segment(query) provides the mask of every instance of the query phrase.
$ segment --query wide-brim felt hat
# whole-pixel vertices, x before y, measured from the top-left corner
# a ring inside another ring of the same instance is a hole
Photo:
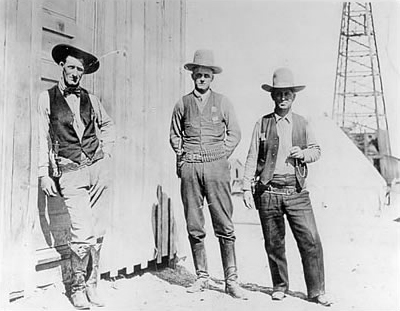
[[[62,61],[66,61],[65,60],[67,56],[71,56],[83,60],[84,74],[89,74],[93,73],[99,69],[100,63],[97,57],[90,53],[70,45],[66,44],[59,44],[54,46],[52,50],[52,56],[55,62],[58,64]]]
[[[195,68],[200,67],[204,67],[208,68],[212,70],[214,74],[218,74],[222,72],[222,68],[214,64],[214,56],[212,51],[210,50],[197,50],[194,55],[193,62],[185,64],[184,67],[186,70],[193,71]]]
[[[273,81],[272,86],[268,84],[262,84],[261,88],[268,92],[272,92],[275,89],[279,90],[280,89],[285,89],[289,88],[293,90],[294,92],[298,92],[304,89],[306,87],[303,85],[296,85],[294,82],[294,78],[292,73],[290,69],[286,68],[280,68],[276,70],[275,71],[272,79]]]

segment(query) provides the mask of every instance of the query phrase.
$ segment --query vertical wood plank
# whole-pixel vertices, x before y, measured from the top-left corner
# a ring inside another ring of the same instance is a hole
[[[167,195],[163,192],[162,193],[162,198],[161,202],[162,212],[162,242],[161,240],[162,245],[161,250],[163,258],[164,256],[168,256],[168,249],[169,241],[168,243],[169,234],[168,229],[169,231],[169,220],[168,199]]]
[[[175,259],[174,258],[176,253],[175,242],[177,237],[175,235],[175,220],[173,212],[172,203],[170,197],[168,200],[168,212],[169,210],[168,217],[168,256],[169,260]]]
[[[162,196],[162,190],[161,186],[158,186],[157,191],[158,202],[157,206],[156,223],[156,237],[157,257],[157,263],[161,263],[163,254],[162,251],[163,243],[163,230],[162,232],[163,224],[163,217]]]
[[[7,61],[8,43],[8,37],[12,32],[11,28],[13,24],[10,22],[11,16],[9,16],[9,2],[5,1],[0,1],[0,40],[1,44],[4,48],[0,49],[0,82],[3,87],[0,90],[0,115],[1,119],[0,126],[0,216],[0,289],[0,309],[6,309],[9,304],[8,299],[9,292],[8,273],[9,259],[7,251],[10,245],[10,228],[9,223],[11,215],[11,192],[10,188],[12,171],[6,160],[11,157],[11,144],[12,136],[10,132],[9,124],[12,120],[8,114],[7,96],[8,82],[6,73],[10,65]]]
[[[12,236],[11,241],[13,246],[10,254],[13,261],[11,268],[12,273],[19,277],[11,278],[12,286],[11,291],[21,288],[32,291],[33,287],[34,259],[30,241],[33,224],[32,217],[34,209],[29,204],[31,173],[30,167],[32,162],[31,135],[32,118],[30,106],[31,90],[30,80],[31,76],[30,57],[19,57],[28,51],[32,53],[32,18],[34,2],[30,2],[23,5],[16,1],[15,4],[15,20],[17,27],[13,37],[10,42],[10,52],[7,61],[15,64],[11,71],[6,72],[10,81],[8,100],[14,107],[14,114],[7,116],[15,120],[12,126],[13,148],[12,155],[8,164],[12,166],[12,186],[11,190],[12,198],[12,216],[10,220]]]

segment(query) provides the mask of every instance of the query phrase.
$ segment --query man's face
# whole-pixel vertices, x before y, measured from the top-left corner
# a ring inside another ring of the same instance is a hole
[[[213,80],[213,72],[211,69],[203,67],[198,67],[194,69],[192,74],[192,78],[195,84],[195,89],[199,92],[203,94],[204,93],[210,88],[210,85]]]
[[[275,107],[278,109],[283,110],[290,110],[293,102],[296,96],[292,89],[288,88],[289,89],[274,89],[271,95],[275,103]]]
[[[75,57],[69,56],[66,59],[65,63],[61,62],[60,64],[63,68],[63,77],[66,85],[69,86],[78,86],[82,78],[84,70],[83,62]]]

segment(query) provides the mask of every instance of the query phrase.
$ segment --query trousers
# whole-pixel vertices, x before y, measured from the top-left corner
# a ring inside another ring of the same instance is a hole
[[[301,257],[307,290],[309,299],[325,293],[323,251],[314,216],[308,190],[303,190],[299,193],[296,192],[289,195],[266,192],[256,194],[254,198],[259,214],[273,285],[274,291],[281,291],[286,292],[289,288],[289,281],[287,263],[285,252],[285,215],[296,241]]]
[[[181,194],[184,210],[189,240],[194,243],[199,243],[203,242],[206,235],[204,227],[205,223],[204,212],[203,214],[204,199],[206,199],[210,213],[215,236],[227,240],[235,240],[234,228],[232,220],[233,206],[231,197],[230,174],[229,161],[225,158],[210,162],[184,162],[181,168]]]
[[[98,239],[104,236],[109,218],[109,174],[105,174],[104,170],[109,168],[104,167],[104,159],[101,159],[89,166],[84,166],[76,170],[67,171],[63,173],[59,180],[61,194],[68,209],[71,222],[71,237],[70,246],[72,251],[82,258],[90,249],[90,247],[95,246]]]

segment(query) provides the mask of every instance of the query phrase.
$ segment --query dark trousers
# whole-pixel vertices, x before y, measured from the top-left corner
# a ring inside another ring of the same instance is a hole
[[[287,264],[285,252],[285,224],[284,215],[285,215],[295,238],[301,256],[306,284],[309,299],[325,293],[323,253],[321,242],[317,229],[308,191],[304,190],[302,192],[289,195],[276,194],[265,192],[255,196],[255,202],[258,210],[263,232],[265,243],[265,247],[267,254],[273,283],[274,291],[287,291],[289,288],[289,282]]]
[[[203,212],[204,200],[206,198],[210,213],[215,236],[221,239],[231,240],[235,241],[234,228],[233,223],[231,219],[233,211],[233,206],[231,198],[230,175],[229,163],[227,159],[221,159],[212,162],[196,163],[185,162],[181,169],[181,194],[189,238],[192,243],[199,243],[203,242],[206,235],[204,227],[205,221]]]

